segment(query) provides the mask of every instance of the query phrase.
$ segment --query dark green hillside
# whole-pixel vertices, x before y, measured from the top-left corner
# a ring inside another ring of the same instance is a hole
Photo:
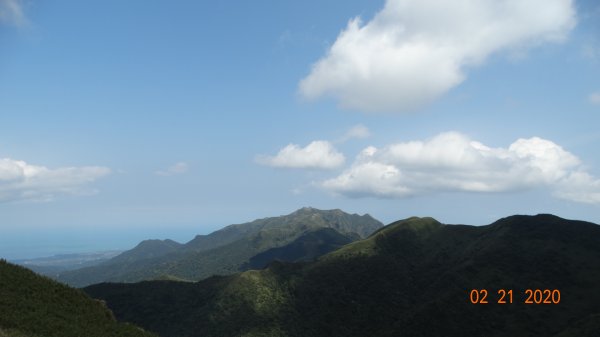
[[[73,337],[78,336],[95,337],[119,336],[128,337],[155,336],[129,324],[117,323],[112,314],[101,302],[91,299],[81,291],[66,286],[42,276],[36,274],[25,268],[8,263],[0,259],[0,337],[52,337],[57,336]]]
[[[376,335],[385,336],[404,335],[441,336],[549,336],[560,331],[573,320],[600,310],[600,285],[595,280],[600,280],[600,227],[593,224],[566,220],[547,215],[533,217],[516,216],[503,219],[489,226],[479,227],[442,225],[431,219],[411,219],[395,223],[383,229],[364,242],[357,242],[335,252],[319,263],[308,268],[308,276],[297,289],[299,320],[318,335],[320,331],[339,331],[339,327],[346,327],[344,334],[360,336],[378,331]],[[523,292],[528,288],[559,289],[563,296],[561,305],[525,305]],[[468,302],[469,289],[489,289],[491,303],[486,305],[473,305]],[[499,289],[514,289],[515,303],[508,305],[496,304]],[[352,281],[339,284],[339,279]],[[361,315],[366,312],[378,314]],[[311,298],[310,303],[302,298]]]
[[[130,319],[163,336],[280,336],[287,328],[283,319],[294,316],[294,309],[291,305],[292,293],[291,280],[295,279],[301,270],[301,265],[285,265],[275,261],[266,270],[252,270],[229,276],[215,276],[196,283],[165,281],[146,281],[134,284],[114,283],[104,283],[84,288],[91,296],[106,298],[119,310],[118,319]]]
[[[381,223],[368,215],[348,214],[340,210],[321,210],[305,207],[288,215],[255,220],[244,224],[231,225],[205,236],[198,236],[183,246],[173,242],[155,240],[145,241],[136,247],[100,265],[62,273],[59,277],[60,281],[76,286],[83,286],[104,281],[119,282],[134,282],[144,280],[171,278],[198,280],[214,275],[225,275],[245,270],[250,267],[250,259],[257,255],[274,248],[286,246],[306,233],[323,228],[329,228],[349,237],[357,238],[365,236],[382,227]],[[305,259],[312,259],[319,250],[309,251]],[[295,256],[294,260],[303,259]],[[324,253],[331,249],[323,249]]]
[[[412,336],[508,336],[596,336],[600,309],[600,226],[585,222],[565,220],[551,215],[507,217],[487,226],[444,225],[430,218],[411,218],[388,225],[364,240],[351,243],[322,257],[315,263],[271,263],[268,268],[224,277],[214,277],[197,283],[147,282],[136,284],[101,284],[84,289],[92,296],[106,300],[119,319],[129,320],[167,337],[176,336]],[[560,304],[524,304],[524,289],[558,289],[561,293]],[[470,304],[469,297],[470,289],[487,289],[489,304]],[[499,289],[513,289],[513,304],[497,304]],[[167,317],[176,327],[166,327],[158,323]]]

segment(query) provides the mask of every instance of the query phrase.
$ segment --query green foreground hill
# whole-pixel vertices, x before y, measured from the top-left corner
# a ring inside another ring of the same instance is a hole
[[[155,335],[132,325],[117,322],[112,313],[102,302],[92,299],[80,290],[74,289],[36,274],[25,268],[0,260],[0,337],[76,337],[80,336],[93,337],[151,337]]]
[[[600,226],[590,223],[562,219],[551,215],[507,217],[487,226],[444,225],[431,218],[411,218],[388,225],[364,240],[353,242],[310,263],[272,263],[264,270],[252,270],[229,276],[212,277],[196,283],[153,281],[130,284],[99,284],[84,289],[91,296],[105,300],[118,319],[134,322],[165,337],[186,336],[345,336],[461,336],[553,336],[558,337],[581,336],[598,336],[600,310]],[[557,290],[562,294],[558,304],[524,304],[526,289]],[[469,296],[472,289],[488,290],[487,304],[471,304]],[[513,290],[513,303],[498,304],[500,289]]]
[[[199,235],[186,244],[179,244],[170,240],[148,240],[141,243],[136,247],[100,265],[62,273],[57,280],[79,287],[102,282],[134,282],[144,280],[165,279],[200,280],[215,275],[227,275],[246,270],[250,268],[270,254],[275,254],[277,258],[291,261],[312,259],[350,241],[365,237],[384,225],[369,215],[348,214],[338,209],[332,210],[322,210],[306,207],[287,215],[258,219],[247,223],[231,225],[207,235]],[[339,245],[340,239],[329,235],[332,242],[324,242],[318,247],[308,247],[306,242],[304,251],[296,246],[296,253],[305,252],[305,256],[288,254],[283,251],[291,252],[292,248],[277,252],[266,252],[275,248],[282,248],[309,233],[322,229],[330,229],[345,237]]]

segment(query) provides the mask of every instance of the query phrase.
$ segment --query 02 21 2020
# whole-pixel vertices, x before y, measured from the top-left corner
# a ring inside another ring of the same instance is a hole
[[[486,289],[472,289],[469,293],[469,301],[473,304],[487,304],[491,303],[502,304],[513,304],[514,292],[512,289],[500,289],[494,292],[491,292]],[[525,289],[521,296],[522,300],[518,303],[529,304],[538,304],[542,305],[553,304],[555,305],[560,303],[561,297],[561,292],[557,289]],[[490,293],[494,294],[496,295],[490,295]]]

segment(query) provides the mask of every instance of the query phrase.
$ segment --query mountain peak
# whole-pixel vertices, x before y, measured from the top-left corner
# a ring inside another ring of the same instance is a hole
[[[319,213],[324,211],[319,209],[308,206],[305,206],[291,213],[290,215],[295,214],[300,214],[315,213]]]
[[[321,209],[309,206],[305,206],[289,214],[289,215],[306,214],[329,214],[341,216],[342,215],[354,216],[358,216],[362,217],[367,216],[371,219],[373,217],[366,213],[362,215],[355,213],[348,213],[338,208],[332,209]]]
[[[148,246],[167,245],[171,245],[176,246],[181,244],[171,239],[163,239],[165,240],[157,239],[148,239],[142,241],[137,245],[140,246]]]
[[[339,209],[323,210],[312,207],[303,207],[284,217],[288,219],[288,221],[304,222],[309,216],[313,225],[320,224],[315,227],[327,227],[335,229],[342,233],[355,233],[364,238],[383,226],[383,224],[369,215],[369,214],[360,215],[347,213]]]

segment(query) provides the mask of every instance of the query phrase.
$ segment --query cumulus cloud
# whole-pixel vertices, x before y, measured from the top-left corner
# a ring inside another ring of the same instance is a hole
[[[9,24],[13,25],[20,26],[26,23],[26,20],[23,11],[22,6],[22,2],[19,0],[0,0],[0,24]]]
[[[591,94],[590,94],[588,98],[589,102],[595,105],[600,105],[600,92],[595,92]]]
[[[588,173],[579,171],[580,172],[574,172],[561,182],[559,187],[555,193],[555,195],[561,198],[582,203],[595,204],[600,204],[600,180],[592,176]]]
[[[50,201],[59,195],[72,194],[87,194],[94,191],[87,188],[87,185],[110,173],[110,168],[93,166],[89,167],[68,167],[52,169],[42,166],[31,165],[23,161],[4,158],[0,160],[0,202],[23,200]]]
[[[189,166],[187,163],[183,162],[178,162],[164,170],[160,170],[155,172],[155,174],[163,176],[170,176],[177,175],[185,173],[189,170]]]
[[[385,6],[371,21],[363,24],[360,18],[351,19],[325,56],[314,64],[309,74],[299,84],[300,93],[309,100],[324,96],[333,96],[343,108],[372,112],[401,112],[417,108],[433,100],[465,80],[467,68],[483,63],[491,54],[505,50],[524,50],[528,47],[547,42],[561,42],[576,24],[575,0],[463,0],[447,1],[425,0],[387,0]]]
[[[321,169],[333,169],[343,165],[345,161],[345,157],[335,149],[333,145],[327,141],[318,140],[311,143],[304,147],[294,144],[290,144],[283,148],[274,156],[257,156],[256,161],[261,164],[275,167],[286,168]]]
[[[506,148],[492,148],[456,132],[449,132],[440,134],[426,141],[413,141],[389,145],[381,149],[369,146],[359,154],[351,167],[336,177],[320,183],[323,187],[336,193],[354,197],[372,196],[386,198],[398,198],[443,192],[503,192],[545,187],[553,189],[555,196],[577,202],[592,203],[600,203],[600,180],[587,173],[579,159],[552,141],[536,137],[525,139],[519,139]]]
[[[370,137],[370,133],[369,129],[365,126],[361,124],[358,124],[349,129],[339,141],[339,142],[343,142],[347,141],[351,139],[364,139]]]

